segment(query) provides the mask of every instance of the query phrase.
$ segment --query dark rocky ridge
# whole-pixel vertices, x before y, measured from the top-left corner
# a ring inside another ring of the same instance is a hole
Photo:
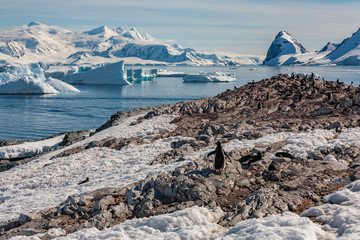
[[[360,150],[357,146],[329,149],[309,153],[306,158],[278,157],[271,159],[271,155],[279,152],[285,143],[281,141],[268,145],[228,152],[231,158],[222,174],[214,174],[211,168],[211,159],[204,156],[169,173],[149,178],[123,188],[102,189],[82,196],[71,196],[57,207],[26,215],[22,215],[17,219],[0,223],[0,237],[5,239],[25,232],[31,235],[54,227],[64,229],[68,233],[87,227],[95,227],[102,229],[119,223],[127,219],[163,214],[196,205],[212,208],[219,205],[226,213],[218,222],[224,226],[232,226],[241,220],[289,211],[300,213],[312,206],[321,204],[322,197],[331,193],[352,181],[360,179]],[[162,133],[159,137],[164,138],[179,135],[192,138],[189,140],[172,143],[172,150],[156,157],[148,164],[166,164],[174,158],[181,162],[183,156],[215,143],[218,139],[225,143],[232,139],[255,139],[270,133],[276,133],[286,131],[299,132],[317,128],[332,129],[339,132],[344,127],[355,127],[359,125],[360,89],[341,83],[324,81],[319,79],[284,76],[280,75],[227,91],[212,98],[207,98],[175,104],[117,113],[104,125],[98,131],[114,125],[126,117],[146,114],[133,123],[135,125],[152,117],[164,114],[178,114],[174,122],[178,126],[174,131]],[[103,147],[118,148],[130,144],[143,144],[136,139],[104,139],[104,141],[94,142],[78,150],[93,147]],[[327,154],[343,159],[348,163],[348,168],[339,168],[335,163],[322,161]],[[239,159],[262,151],[262,160],[241,164]]]

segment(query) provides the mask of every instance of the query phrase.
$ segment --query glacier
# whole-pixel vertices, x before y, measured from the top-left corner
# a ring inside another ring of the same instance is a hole
[[[0,94],[56,94],[60,92],[80,92],[79,90],[69,84],[56,79],[51,78],[46,78],[45,75],[44,70],[47,66],[43,63],[23,64],[17,63],[3,62],[3,64],[0,64]]]

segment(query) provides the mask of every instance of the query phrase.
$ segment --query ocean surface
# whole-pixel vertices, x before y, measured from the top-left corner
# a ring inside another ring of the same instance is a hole
[[[129,110],[140,107],[152,106],[214,96],[228,89],[242,86],[253,80],[257,81],[281,73],[303,72],[308,73],[313,72],[330,81],[340,80],[348,84],[354,82],[355,87],[360,84],[360,67],[282,67],[246,66],[234,68],[224,67],[199,67],[179,66],[177,67],[151,67],[191,73],[219,71],[235,73],[236,81],[228,83],[184,83],[182,78],[156,78],[151,81],[144,81],[128,86],[104,85],[74,85],[82,92],[78,93],[64,93],[53,95],[0,95],[0,140],[17,139],[29,139],[33,140],[42,138],[66,131],[87,130],[97,128],[108,120],[112,114],[122,110]],[[127,67],[131,69],[140,67]]]

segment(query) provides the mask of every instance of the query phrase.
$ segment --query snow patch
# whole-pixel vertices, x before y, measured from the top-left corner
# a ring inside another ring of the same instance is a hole
[[[300,217],[296,214],[288,212],[283,213],[278,215],[273,215],[258,219],[251,219],[240,222],[224,234],[226,235],[220,239],[226,240],[235,239],[293,239],[304,240],[331,239],[335,239],[334,236],[321,229],[321,227],[310,220],[304,217]]]
[[[344,189],[333,194],[326,196],[324,199],[325,204],[324,205],[311,208],[303,213],[302,216],[313,217],[318,221],[324,224],[323,229],[334,232],[338,234],[338,239],[359,239],[360,237],[360,179],[350,184]]]
[[[5,159],[18,158],[29,157],[37,155],[47,151],[52,148],[59,146],[62,142],[64,135],[61,135],[56,137],[40,141],[32,142],[26,142],[21,144],[8,146],[0,147],[0,159]]]

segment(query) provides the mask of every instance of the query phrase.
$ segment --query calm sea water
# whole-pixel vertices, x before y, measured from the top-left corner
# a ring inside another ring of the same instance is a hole
[[[121,110],[130,110],[134,108],[172,103],[205,97],[210,97],[235,86],[239,87],[253,80],[257,81],[279,73],[304,72],[309,73],[314,72],[329,80],[334,81],[338,78],[349,84],[353,81],[355,86],[360,85],[360,67],[269,67],[257,66],[255,67],[240,67],[236,69],[230,69],[226,67],[163,67],[161,68],[177,71],[182,71],[188,73],[197,73],[201,70],[208,71],[219,71],[234,72],[238,80],[228,83],[184,83],[182,78],[156,78],[155,80],[138,83],[128,86],[101,85],[76,85],[82,93],[65,93],[54,95],[0,95],[0,140],[15,139],[38,139],[62,132],[96,128],[108,120],[111,115]]]

